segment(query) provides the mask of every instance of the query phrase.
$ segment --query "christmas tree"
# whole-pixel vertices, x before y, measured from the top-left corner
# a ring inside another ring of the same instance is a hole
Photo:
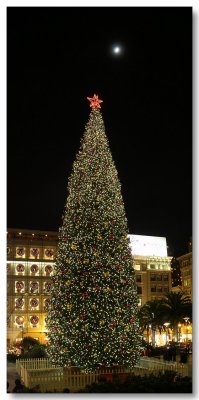
[[[51,303],[47,319],[47,323],[49,342],[48,350],[50,359],[55,365],[66,366],[75,366],[87,371],[106,366],[121,365],[125,367],[132,367],[138,361],[141,350],[141,336],[137,317],[138,307],[137,294],[134,279],[133,261],[129,244],[127,222],[121,191],[121,187],[109,147],[100,108],[101,100],[95,95],[89,99],[92,110],[87,124],[68,184],[68,195],[63,220],[63,225],[59,232],[59,239],[52,293]]]

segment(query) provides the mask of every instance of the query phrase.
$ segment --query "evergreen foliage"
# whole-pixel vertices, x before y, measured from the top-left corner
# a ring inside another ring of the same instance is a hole
[[[66,366],[72,365],[88,371],[105,366],[120,365],[131,367],[138,361],[141,351],[141,335],[137,316],[138,308],[138,302],[134,279],[133,262],[128,237],[127,221],[121,191],[121,187],[109,147],[101,112],[97,109],[92,109],[90,115],[73,168],[68,184],[68,195],[63,220],[63,225],[59,233],[59,239],[52,293],[51,303],[47,321],[49,342],[48,351],[51,360],[55,365]]]

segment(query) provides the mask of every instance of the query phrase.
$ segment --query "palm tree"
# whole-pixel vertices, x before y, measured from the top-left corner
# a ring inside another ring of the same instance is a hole
[[[152,300],[154,301],[149,301],[140,309],[139,313],[139,317],[140,325],[142,329],[142,331],[147,330],[148,343],[149,341],[149,329],[151,326],[152,332],[152,345],[155,346],[155,336],[156,328],[158,328],[161,335],[161,332],[163,328],[163,316],[164,316],[162,308],[162,301],[160,300]]]
[[[162,301],[162,305],[161,305],[163,317],[163,322],[169,322],[171,327],[174,329],[174,333],[176,340],[177,338],[178,326],[178,323],[184,323],[184,319],[182,318],[189,317],[190,321],[192,318],[192,305],[190,297],[185,295],[182,291],[177,293],[173,292],[169,292]]]

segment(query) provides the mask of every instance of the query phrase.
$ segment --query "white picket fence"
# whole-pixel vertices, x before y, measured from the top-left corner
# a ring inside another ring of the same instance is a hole
[[[167,361],[156,359],[152,357],[141,357],[139,363],[136,365],[147,369],[149,373],[160,371],[164,372],[168,370],[170,371],[174,371],[178,374],[182,376],[189,376],[190,374],[189,375],[188,365],[186,364],[181,363],[177,362]]]
[[[49,359],[28,359],[20,360],[20,359],[16,361],[16,369],[20,376],[22,381],[27,388],[32,388],[39,385],[40,392],[62,392],[67,387],[71,392],[75,392],[81,389],[85,388],[85,386],[94,382],[98,382],[100,376],[101,377],[109,376],[113,373],[116,373],[116,368],[109,368],[87,373],[81,371],[75,368],[68,368],[66,369],[59,367],[52,366]],[[173,370],[186,377],[186,365],[173,362],[165,362],[146,357],[142,357],[137,365],[131,369],[125,369],[121,367],[117,368],[117,375],[118,374],[124,374],[131,373],[142,376],[152,373],[157,374],[161,371],[164,372],[167,370]]]

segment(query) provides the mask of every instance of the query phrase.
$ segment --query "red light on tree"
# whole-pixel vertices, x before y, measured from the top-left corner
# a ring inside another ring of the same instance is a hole
[[[104,102],[103,101],[99,99],[98,100],[98,95],[93,94],[95,95],[91,98],[89,97],[86,98],[90,101],[90,107],[93,107],[91,108],[96,109],[101,108],[100,103]]]

